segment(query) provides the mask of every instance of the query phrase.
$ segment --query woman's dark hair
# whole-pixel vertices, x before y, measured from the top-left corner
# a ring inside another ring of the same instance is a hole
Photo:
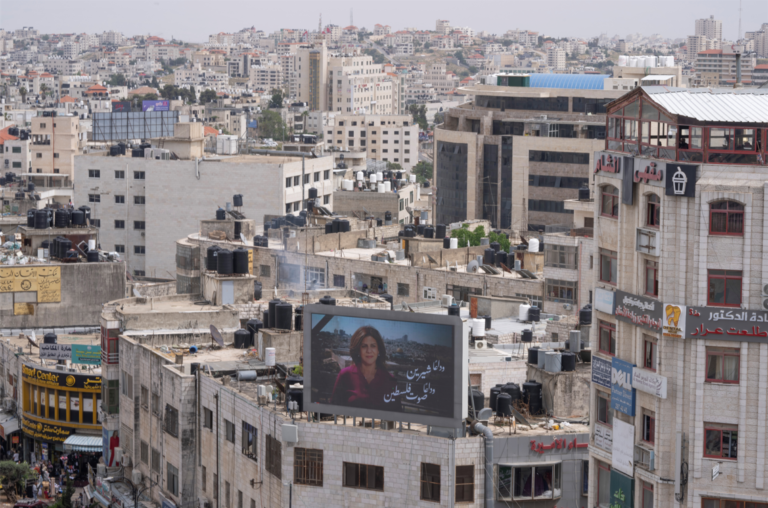
[[[362,344],[364,338],[369,337],[373,338],[376,342],[379,351],[379,355],[376,361],[377,368],[386,370],[385,361],[386,363],[386,349],[382,338],[378,330],[371,326],[362,326],[352,335],[350,342],[350,354],[355,364],[359,366],[362,360],[361,359],[360,351]]]

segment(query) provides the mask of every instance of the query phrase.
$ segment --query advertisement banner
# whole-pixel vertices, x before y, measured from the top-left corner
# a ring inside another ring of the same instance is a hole
[[[609,506],[612,508],[633,508],[634,504],[634,479],[625,475],[618,471],[612,470],[610,476],[610,497]]]
[[[594,173],[599,173],[599,172],[611,174],[620,175],[622,167],[624,161],[630,161],[633,159],[629,157],[626,158],[606,152],[595,152],[595,166]],[[631,165],[627,171],[632,171],[633,167]]]
[[[132,112],[131,102],[129,101],[117,101],[112,103],[112,112]]]
[[[613,430],[606,426],[599,424],[595,424],[595,444],[600,448],[608,452],[612,452],[613,446]]]
[[[613,356],[611,364],[611,408],[631,416],[635,416],[635,404],[636,394],[635,390],[632,386],[632,376],[634,365]]]
[[[305,307],[305,346],[304,389],[304,400],[310,411],[452,427],[459,426],[462,416],[464,355],[461,337],[462,323],[454,316],[418,315],[418,321],[407,313],[314,305]]]
[[[753,342],[768,343],[768,311],[757,311],[743,310],[736,308],[688,307],[685,323],[686,337],[697,339],[707,338],[719,340],[739,342]]]
[[[22,415],[22,428],[23,432],[34,439],[56,443],[63,443],[69,435],[73,433],[75,429],[61,426],[38,422]]]
[[[664,313],[663,336],[669,338],[685,339],[687,311],[686,306],[674,304],[664,304]]]
[[[635,440],[634,431],[634,426],[624,422],[618,418],[614,418],[613,425],[614,438],[612,445],[612,468],[622,472],[630,476],[634,476],[634,444]]]
[[[665,182],[666,186],[665,193],[667,196],[690,197],[695,197],[695,191],[696,175],[698,166],[694,165],[675,164],[670,163],[666,172],[666,178]]]
[[[99,365],[101,364],[101,346],[92,345],[71,345],[71,362],[76,364]]]
[[[169,100],[143,100],[142,103],[142,112],[151,111],[169,111]]]
[[[663,399],[667,399],[667,378],[659,375],[654,372],[636,367],[633,369],[632,382],[632,386],[636,389]]]
[[[40,359],[63,360],[70,360],[71,356],[71,344],[51,344],[41,343],[39,346]]]
[[[85,375],[62,372],[63,371],[42,369],[30,365],[22,364],[22,377],[33,384],[40,386],[55,388],[61,387],[66,388],[78,388],[90,391],[101,391],[102,381],[101,376]]]
[[[595,303],[594,308],[599,311],[612,315],[614,314],[615,309],[616,297],[614,292],[606,290],[602,288],[595,288],[594,299]]]
[[[609,389],[611,388],[611,362],[603,359],[597,356],[592,356],[592,382]]]
[[[663,324],[663,315],[662,308],[663,304],[653,299],[624,292],[617,289],[616,294],[615,316],[618,320],[626,322],[655,333],[661,333]]]

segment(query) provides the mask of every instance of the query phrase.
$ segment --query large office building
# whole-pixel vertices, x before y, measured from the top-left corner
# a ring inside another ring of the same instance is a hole
[[[641,87],[607,105],[607,136],[590,169],[595,173],[595,292],[591,342],[593,354],[589,506],[612,507],[619,487],[633,506],[706,508],[762,506],[766,498],[766,412],[768,392],[763,364],[768,360],[766,294],[768,274],[765,170],[768,93],[762,90],[706,89]]]
[[[547,226],[578,227],[591,227],[591,223],[574,224],[574,211],[564,208],[564,201],[578,198],[578,188],[588,185],[593,154],[604,145],[605,127],[605,104],[621,95],[620,91],[602,90],[605,76],[563,75],[530,75],[530,86],[477,85],[460,89],[463,93],[473,96],[472,101],[447,111],[444,123],[435,129],[435,223],[451,223],[471,219],[487,219],[496,228],[518,230],[544,230]]]
[[[419,155],[419,147],[418,142],[419,126],[413,122],[413,118],[409,115],[336,115],[335,120],[335,126],[326,126],[326,138],[334,150],[346,150],[364,152],[368,159],[399,164],[404,169],[409,170],[418,163]]]
[[[722,21],[714,19],[714,15],[712,15],[708,18],[698,19],[695,22],[695,35],[705,36],[710,39],[722,40]]]

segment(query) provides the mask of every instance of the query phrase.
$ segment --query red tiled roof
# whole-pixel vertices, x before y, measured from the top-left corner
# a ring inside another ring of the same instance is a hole
[[[204,126],[204,136],[208,136],[210,135],[214,136],[218,136],[218,130],[212,127],[208,126]]]
[[[64,95],[59,101],[61,103],[75,103],[76,101],[74,98],[68,95]]]
[[[0,145],[5,144],[3,143],[7,140],[17,140],[20,138],[13,136],[11,136],[8,132],[8,131],[11,126],[9,126],[4,129],[0,130]]]
[[[763,70],[763,69],[768,70],[768,64],[759,64],[755,66],[754,69],[758,69]]]
[[[709,50],[705,50],[698,53],[699,55],[704,54],[722,54],[722,50],[715,49],[711,49]]]

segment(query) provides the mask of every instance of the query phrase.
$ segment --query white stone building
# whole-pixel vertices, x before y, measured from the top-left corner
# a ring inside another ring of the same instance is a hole
[[[335,149],[366,152],[367,159],[385,161],[400,164],[403,169],[409,170],[418,163],[418,138],[419,128],[410,115],[336,115],[334,127],[326,127],[325,137],[329,145]]]

